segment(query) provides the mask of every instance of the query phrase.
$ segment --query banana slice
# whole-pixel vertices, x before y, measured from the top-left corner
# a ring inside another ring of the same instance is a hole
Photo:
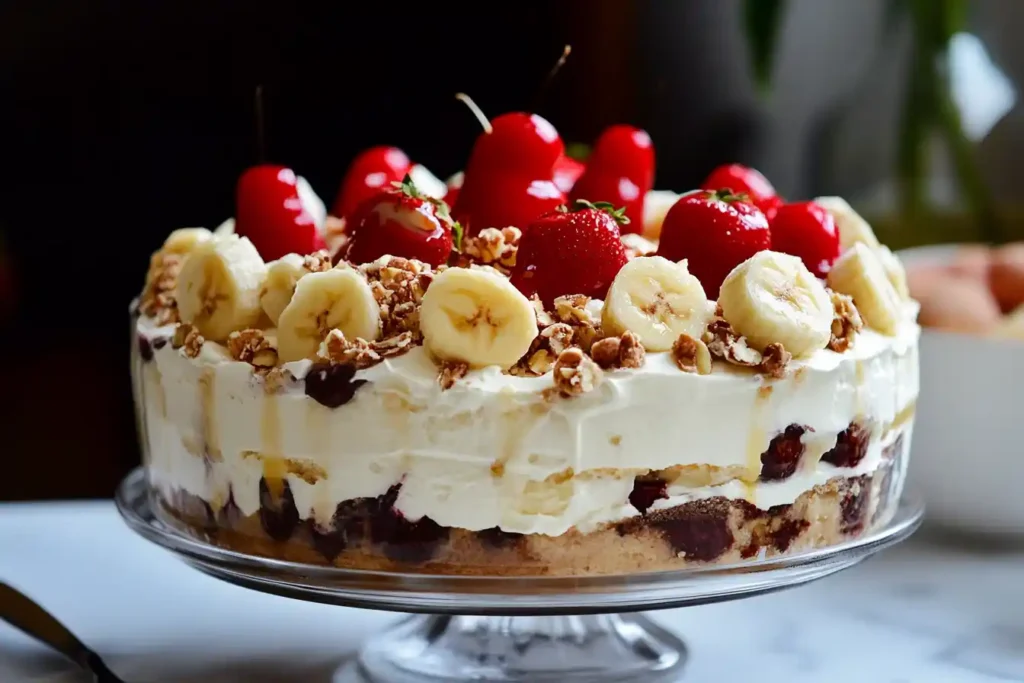
[[[718,301],[724,317],[738,333],[746,338],[750,346],[762,352],[771,343],[780,343],[795,357],[805,357],[827,346],[830,339],[834,310],[830,295],[822,284],[806,267],[799,257],[772,251],[762,251],[733,269],[722,284]]]
[[[289,302],[279,315],[277,329],[279,358],[283,363],[316,357],[319,346],[332,329],[339,329],[349,341],[358,338],[373,342],[380,336],[380,310],[365,277],[355,269],[335,269],[307,274],[298,280]]]
[[[194,325],[207,340],[224,341],[231,332],[254,326],[260,318],[261,310],[259,299],[260,289],[266,276],[266,266],[249,239],[233,235],[223,237],[212,237],[200,243],[185,259],[178,278],[175,293],[181,320]]]
[[[304,258],[298,254],[290,253],[277,260],[267,264],[267,276],[260,292],[260,303],[263,310],[274,324],[277,325],[281,314],[291,300],[297,283],[301,277],[309,273],[303,266]]]
[[[828,275],[828,283],[833,290],[852,297],[859,312],[868,326],[886,335],[895,335],[898,329],[901,317],[901,301],[900,296],[888,277],[884,267],[876,252],[863,243],[856,243],[836,261]]]
[[[441,360],[463,361],[475,367],[496,366],[506,369],[516,363],[529,349],[538,332],[534,309],[529,300],[502,275],[491,269],[448,268],[433,280],[423,297],[420,315],[420,324],[425,346]]]
[[[631,259],[617,274],[610,287],[602,311],[602,325],[604,332],[619,336],[627,331],[636,334],[646,351],[669,351],[682,333],[699,339],[713,314],[712,307],[699,280],[689,272],[685,261],[675,263],[660,256],[647,256]]]
[[[195,228],[183,228],[175,230],[168,236],[163,245],[162,251],[169,253],[181,254],[184,255],[189,253],[200,244],[210,239],[214,234],[205,228]]]
[[[841,197],[828,196],[818,198],[813,201],[827,210],[833,217],[839,233],[841,250],[846,251],[857,243],[862,243],[873,249],[877,249],[881,245],[868,222],[862,217]]]
[[[888,279],[896,291],[903,300],[910,300],[910,295],[906,271],[901,261],[889,248],[884,245],[880,245],[876,250],[876,254],[882,265]]]
[[[224,236],[234,234],[235,230],[235,218],[228,218],[212,231],[215,236]]]
[[[650,240],[658,240],[664,219],[670,209],[679,199],[680,195],[672,191],[660,190],[652,190],[646,193],[644,200],[643,235]]]

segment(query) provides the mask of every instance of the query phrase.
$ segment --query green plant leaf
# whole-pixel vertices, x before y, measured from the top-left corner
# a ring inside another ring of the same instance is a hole
[[[769,90],[779,30],[782,17],[787,5],[787,0],[743,0],[743,22],[745,35],[748,46],[755,83],[764,94]]]

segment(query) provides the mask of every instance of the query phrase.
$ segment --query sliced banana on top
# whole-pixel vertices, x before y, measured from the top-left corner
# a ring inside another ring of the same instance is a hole
[[[261,310],[259,299],[260,289],[266,276],[266,266],[256,249],[248,239],[233,235],[221,237],[212,237],[198,244],[184,261],[177,282],[175,294],[180,316],[183,321],[194,325],[207,340],[224,341],[231,332],[254,326],[260,318]]]
[[[623,266],[611,284],[602,309],[602,328],[607,333],[618,335],[628,331],[634,333],[647,351],[668,351],[682,333],[699,339],[714,313],[699,280],[689,272],[685,261],[676,264],[660,256],[646,256],[632,259]]]
[[[531,302],[506,278],[492,269],[448,268],[433,280],[423,297],[420,315],[420,325],[425,345],[431,353],[443,360],[463,361],[474,367],[497,366],[506,369],[516,363],[529,349],[537,333],[535,312]]]
[[[349,341],[358,338],[373,342],[380,336],[380,309],[365,277],[357,269],[335,269],[307,274],[298,280],[289,302],[278,316],[277,330],[279,359],[284,362],[315,358],[320,345],[332,329],[339,329]]]
[[[795,357],[806,357],[827,346],[830,339],[834,308],[829,293],[798,257],[773,251],[761,251],[733,269],[722,284],[718,300],[723,316],[739,334],[746,338],[750,346],[761,351],[771,343],[780,343]]]
[[[200,244],[210,239],[214,235],[208,229],[199,227],[194,227],[190,228],[183,228],[172,231],[165,241],[162,247],[162,251],[172,253],[185,255],[189,253]]]
[[[900,259],[885,245],[880,245],[875,251],[882,265],[888,279],[903,300],[910,300],[910,294],[906,271]]]
[[[267,264],[267,276],[260,293],[260,303],[264,311],[276,327],[282,312],[291,300],[297,283],[302,277],[309,273],[303,266],[305,257],[292,253]]]
[[[873,230],[866,220],[853,209],[844,198],[832,196],[818,197],[813,201],[826,209],[833,217],[839,234],[841,251],[846,251],[857,243],[862,243],[873,249],[878,249],[880,243]]]
[[[861,316],[869,327],[888,335],[896,335],[902,316],[902,299],[889,278],[876,250],[871,249],[865,243],[858,243],[843,254],[833,265],[828,275],[828,284],[833,290],[852,297]]]
[[[659,190],[652,190],[647,192],[644,201],[643,236],[653,241],[659,239],[664,218],[681,196],[673,191]]]
[[[214,229],[213,233],[217,236],[223,236],[235,233],[235,220],[233,217],[227,219]]]

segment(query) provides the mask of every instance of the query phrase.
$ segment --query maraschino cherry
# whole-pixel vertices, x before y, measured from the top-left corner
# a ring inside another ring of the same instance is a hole
[[[779,206],[770,222],[772,249],[799,257],[811,272],[820,278],[825,278],[840,254],[839,233],[832,215],[823,207],[812,201],[787,204]]]
[[[570,198],[606,202],[625,209],[625,214],[630,220],[629,224],[623,227],[623,232],[642,233],[645,195],[653,188],[655,165],[654,149],[649,135],[645,131],[626,125],[613,125],[605,130],[598,140],[584,172],[572,189]]]
[[[586,168],[586,164],[578,160],[563,154],[556,162],[553,171],[553,181],[560,191],[567,195],[571,192],[576,183],[583,174]]]
[[[715,191],[727,189],[737,195],[742,194],[747,196],[748,200],[767,214],[776,211],[782,202],[773,186],[764,175],[755,169],[739,164],[734,163],[720,166],[713,170],[701,186],[704,190]]]
[[[351,164],[344,177],[331,212],[335,217],[349,219],[360,204],[384,190],[390,188],[393,182],[400,182],[413,166],[409,158],[402,150],[395,147],[377,146],[368,149],[359,154]]]
[[[314,214],[300,196],[296,174],[290,169],[279,165],[262,164],[249,169],[239,178],[236,189],[236,233],[250,239],[265,261],[275,260],[289,253],[309,254],[325,247],[325,242],[316,223]]]
[[[552,180],[554,165],[564,153],[564,145],[556,130],[548,121],[537,115],[519,112],[503,114],[490,122],[469,98],[460,93],[459,98],[469,106],[484,127],[484,131],[476,140],[465,171],[464,180],[452,213],[471,235],[485,228],[513,226],[524,228],[535,218],[565,203],[566,198]]]
[[[371,262],[385,255],[416,259],[437,267],[446,263],[461,229],[451,220],[446,202],[425,196],[416,187],[407,174],[403,180],[365,201],[354,213],[355,218],[351,229],[346,260],[358,264]]]

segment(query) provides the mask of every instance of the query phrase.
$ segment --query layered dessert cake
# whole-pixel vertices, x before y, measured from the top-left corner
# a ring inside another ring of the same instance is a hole
[[[848,204],[836,198],[785,203],[758,172],[734,164],[715,171],[701,189],[681,195],[654,191],[654,151],[645,132],[619,125],[605,131],[585,163],[567,159],[556,129],[536,115],[507,114],[486,123],[461,177],[445,185],[393,149],[373,148],[353,163],[329,217],[291,170],[267,165],[248,170],[238,183],[236,218],[215,230],[176,230],[154,255],[133,318],[133,374],[148,481],[161,518],[193,535],[239,551],[300,562],[363,569],[442,573],[583,575],[647,571],[740,561],[844,542],[889,521],[902,489],[918,388],[916,310],[899,263]]]

